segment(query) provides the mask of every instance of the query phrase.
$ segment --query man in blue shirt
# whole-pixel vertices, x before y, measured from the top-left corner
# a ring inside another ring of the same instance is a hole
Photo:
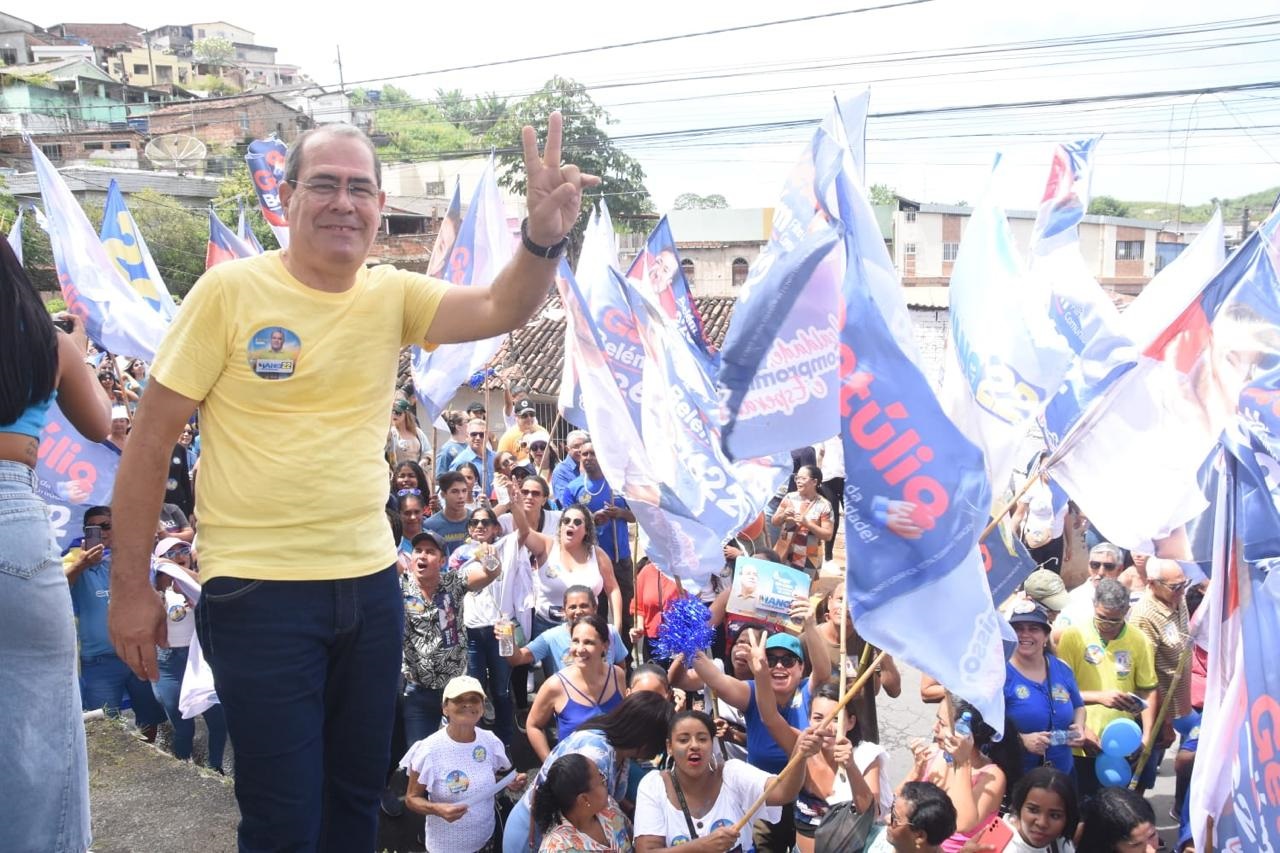
[[[109,716],[118,716],[121,697],[127,692],[135,714],[136,723],[147,742],[154,742],[159,724],[165,717],[163,709],[155,697],[150,684],[137,677],[117,654],[109,638],[107,627],[112,537],[111,508],[104,506],[93,506],[84,513],[83,524],[85,538],[79,547],[71,549],[64,558],[64,567],[77,620],[80,650],[80,665],[83,684],[81,705],[85,711],[104,709]]]
[[[587,432],[582,430],[573,430],[566,436],[566,445],[567,455],[565,459],[558,463],[552,473],[550,484],[553,497],[562,508],[567,505],[568,490],[573,481],[581,475],[580,462],[581,447],[589,441],[589,436]]]
[[[471,462],[479,469],[483,478],[482,488],[487,492],[493,485],[495,455],[487,444],[487,425],[485,421],[472,419],[469,423],[467,430],[468,446],[457,454],[451,466],[451,471],[457,471],[464,463]]]
[[[438,491],[442,501],[442,511],[421,521],[421,529],[436,533],[445,543],[446,552],[443,556],[447,558],[466,541],[468,513],[466,503],[470,496],[464,475],[459,472],[450,471],[437,478]]]
[[[579,452],[581,474],[567,487],[565,508],[574,503],[582,503],[592,512],[596,528],[597,543],[611,559],[622,597],[622,621],[624,634],[631,628],[630,606],[634,591],[629,529],[628,525],[635,522],[635,517],[624,497],[615,494],[600,468],[592,443],[588,440],[581,445]]]

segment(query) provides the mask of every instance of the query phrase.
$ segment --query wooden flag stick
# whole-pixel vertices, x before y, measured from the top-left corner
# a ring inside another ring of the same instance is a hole
[[[839,629],[840,655],[839,668],[839,692],[843,697],[847,687],[847,667],[849,658],[847,648],[847,630],[849,619],[847,608],[842,606],[843,611],[840,615],[841,619]],[[838,736],[842,736],[846,729],[846,722],[847,716],[846,711],[842,706],[838,715],[837,730]],[[832,601],[828,597],[828,604]]]
[[[993,515],[992,519],[982,533],[979,541],[983,540],[997,527],[999,523],[1016,505],[1021,498],[1029,489],[1031,485],[1043,475],[1045,469],[1041,468],[1028,478],[1001,510]]]
[[[787,764],[773,779],[740,819],[732,826],[733,834],[739,834],[750,819],[765,803],[769,793],[786,775],[802,765],[804,756],[797,751],[790,759]],[[862,672],[849,689],[842,697],[838,704],[815,728],[821,729],[827,726],[841,712],[868,680],[876,665],[880,664],[886,653],[882,650],[873,660],[870,666]]]
[[[1155,740],[1161,729],[1171,706],[1173,697],[1176,692],[1190,658],[1193,645],[1189,640],[1187,646],[1181,653],[1177,669],[1171,682],[1167,693],[1163,699],[1153,726],[1154,730],[1150,738],[1143,748],[1133,771],[1132,777],[1128,786],[1130,790],[1136,790],[1143,770],[1149,759],[1154,747]]]

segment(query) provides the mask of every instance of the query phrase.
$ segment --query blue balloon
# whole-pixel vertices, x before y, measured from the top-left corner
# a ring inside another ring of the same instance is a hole
[[[1097,756],[1095,764],[1095,772],[1098,780],[1105,787],[1126,787],[1132,778],[1132,770],[1126,759],[1120,756],[1105,754]]]
[[[1131,754],[1141,746],[1142,740],[1142,730],[1134,720],[1126,718],[1113,720],[1103,731],[1100,739],[1103,753],[1109,756],[1123,757]]]

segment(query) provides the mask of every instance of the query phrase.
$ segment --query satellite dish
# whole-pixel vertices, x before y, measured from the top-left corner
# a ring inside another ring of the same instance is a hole
[[[144,154],[156,169],[172,169],[181,172],[192,171],[202,166],[207,154],[207,148],[203,142],[192,136],[177,134],[157,136],[146,144]]]

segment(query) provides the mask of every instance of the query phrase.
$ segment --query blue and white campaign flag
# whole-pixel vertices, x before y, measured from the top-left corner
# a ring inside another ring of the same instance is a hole
[[[491,157],[481,178],[446,264],[446,279],[458,286],[489,286],[510,259],[514,249],[503,203],[494,174],[494,161]],[[433,423],[447,407],[461,385],[490,362],[506,337],[500,335],[479,341],[442,345],[429,352],[414,347],[411,358],[413,380],[418,401],[423,408],[422,420]]]
[[[950,418],[970,440],[984,451],[990,482],[997,491],[1004,489],[1022,453],[1028,429],[1055,394],[1074,356],[1052,325],[1044,309],[1048,299],[1041,279],[1031,276],[1017,250],[1003,208],[996,202],[994,188],[989,188],[975,208],[963,236],[950,284],[950,336],[940,398]]]
[[[448,207],[437,232],[426,271],[430,277],[445,278],[446,265],[455,243],[462,222],[460,177],[458,178]]]
[[[37,492],[49,508],[50,521],[60,547],[65,550],[81,533],[81,522],[85,510],[92,506],[110,505],[120,453],[110,445],[94,442],[82,436],[70,423],[55,402],[50,408],[39,442],[36,468]]]
[[[10,229],[8,234],[7,239],[20,265],[24,264],[23,251],[23,242],[22,229],[24,210],[20,206],[17,211],[15,220]]]
[[[994,532],[981,541],[979,549],[993,603],[1002,603],[1016,592],[1019,586],[1037,567],[1021,539],[1013,533],[1007,519],[1002,519]]]
[[[116,180],[111,178],[99,237],[121,277],[132,286],[151,308],[161,314],[167,322],[177,313],[177,307],[167,289],[146,244],[145,239],[128,209]]]
[[[241,199],[238,208],[238,217],[236,233],[245,244],[254,250],[255,254],[262,254],[264,250],[260,242],[251,228],[247,217],[243,199]]]
[[[97,347],[116,354],[152,360],[167,326],[164,317],[152,308],[117,272],[92,225],[57,171],[38,147],[28,140],[47,215],[47,222],[59,283],[67,309],[82,319],[89,337]]]
[[[284,183],[287,157],[287,147],[281,140],[272,138],[264,140],[255,140],[250,143],[245,157],[259,202],[261,211],[282,249],[288,247],[289,235],[286,214],[279,197],[279,186]]]
[[[827,191],[816,192],[824,213],[841,230],[841,250],[848,259],[841,284],[843,310],[838,314],[840,384],[838,389],[840,433],[846,451],[845,524],[848,558],[847,589],[852,615],[861,637],[929,674],[974,704],[987,720],[1003,720],[1004,663],[1000,625],[987,584],[978,540],[988,517],[991,497],[982,452],[962,435],[942,410],[921,370],[895,338],[866,272],[881,265],[873,251],[886,253],[872,209],[850,163],[847,147],[825,130],[816,134],[812,146],[815,186],[832,189],[838,208],[826,207]],[[931,630],[922,634],[910,627],[921,612],[930,614]]]
[[[839,231],[824,211],[835,206],[821,195],[830,192],[830,165],[819,158],[855,161],[848,139],[862,140],[862,133],[849,129],[846,123],[865,115],[865,95],[859,95],[848,110],[836,109],[827,117],[791,173],[775,211],[770,240],[754,264],[738,300],[721,352],[718,380],[724,427],[721,439],[730,458],[757,457],[827,439],[838,431],[835,403],[838,388],[839,290],[846,262]],[[896,336],[909,348],[910,325],[897,276],[892,267],[878,232],[854,235],[867,243],[868,253],[854,259],[871,264],[862,273]]]
[[[1226,260],[1222,211],[1216,208],[1212,217],[1196,237],[1173,262],[1163,268],[1141,291],[1120,315],[1120,323],[1124,332],[1139,349],[1144,349],[1177,318],[1198,295],[1211,275],[1222,267]]]
[[[1274,351],[1275,291],[1274,233],[1280,220],[1274,215],[1233,254],[1219,271],[1209,269],[1214,254],[1186,251],[1148,285],[1158,287],[1162,275],[1199,277],[1206,282],[1198,296],[1142,352],[1137,365],[1109,388],[1048,461],[1051,476],[1072,496],[1106,538],[1124,548],[1153,554],[1155,543],[1202,513],[1207,504],[1199,482],[1198,471],[1228,427],[1240,414],[1248,393],[1265,393],[1271,370],[1269,351]],[[1141,490],[1135,501],[1134,485]]]
[[[569,319],[567,310],[562,307],[566,314],[566,322],[564,348],[564,359],[558,401],[558,409],[564,420],[579,429],[585,429],[587,421],[581,398],[581,385],[579,374],[582,369],[576,333]],[[555,275],[557,294],[574,293],[578,292],[574,274],[566,258],[562,254]]]
[[[676,325],[686,343],[697,353],[705,372],[714,379],[719,370],[719,353],[706,337],[702,319],[695,304],[667,218],[664,216],[648,237],[646,244],[625,274],[636,287],[647,287],[662,310],[665,320]]]
[[[603,275],[600,271],[617,265],[617,247],[607,206],[603,200],[590,212],[577,265],[580,270],[592,270],[594,275]],[[571,324],[566,323],[563,369],[558,401],[558,408],[565,420],[583,430],[587,422],[579,376],[587,369],[580,359],[585,357],[577,341],[577,334]],[[583,293],[566,259],[562,257],[557,269],[558,291],[561,295]],[[629,393],[623,399],[638,394],[639,372],[632,370],[634,359],[626,359],[619,363],[619,383],[625,383]],[[585,318],[590,314],[585,301],[579,304]],[[618,342],[615,341],[611,351],[618,352]]]
[[[689,346],[656,295],[614,273],[627,299],[645,355],[641,397],[641,438],[650,480],[657,485],[658,501],[653,513],[645,506],[636,514],[646,538],[645,552],[655,563],[693,588],[701,589],[724,567],[723,545],[762,511],[765,503],[790,471],[790,454],[779,454],[771,458],[730,462],[721,448],[715,388],[697,351]],[[611,439],[607,434],[597,438],[597,444]]]

